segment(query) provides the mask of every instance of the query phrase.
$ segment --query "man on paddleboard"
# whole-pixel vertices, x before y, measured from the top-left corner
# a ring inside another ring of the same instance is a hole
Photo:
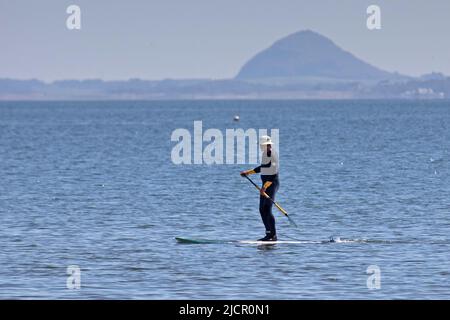
[[[251,170],[243,171],[240,173],[243,177],[251,174],[260,173],[263,185],[260,191],[260,198],[259,209],[263,223],[266,229],[266,236],[257,241],[277,241],[277,238],[275,224],[275,219],[272,213],[272,206],[273,202],[266,197],[268,196],[275,201],[275,195],[279,187],[278,170],[279,169],[278,156],[276,152],[272,148],[272,142],[270,136],[262,136],[260,139],[260,146],[262,153],[262,158],[261,165]]]

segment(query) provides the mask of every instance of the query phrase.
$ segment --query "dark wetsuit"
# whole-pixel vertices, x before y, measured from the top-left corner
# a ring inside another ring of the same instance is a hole
[[[275,197],[279,187],[278,168],[278,158],[275,152],[269,152],[268,154],[263,156],[263,162],[260,166],[254,169],[254,173],[261,173],[261,177],[263,186],[269,181],[273,183],[265,190],[268,196],[275,201]],[[276,235],[275,219],[272,213],[272,208],[273,204],[270,200],[265,197],[261,195],[260,198],[259,210],[261,215],[262,220],[266,229],[266,235],[271,237]],[[266,164],[265,161],[269,161]]]

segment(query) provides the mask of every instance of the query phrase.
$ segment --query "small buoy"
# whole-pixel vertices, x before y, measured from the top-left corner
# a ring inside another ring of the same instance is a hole
[[[237,115],[234,116],[234,121],[239,121],[240,119],[241,118]]]

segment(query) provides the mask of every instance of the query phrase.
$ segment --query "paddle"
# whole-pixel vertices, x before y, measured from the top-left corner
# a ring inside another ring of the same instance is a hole
[[[271,198],[264,192],[264,196],[272,202],[279,210],[282,213],[289,219],[290,223],[296,227],[298,227],[297,225],[283,208],[276,202]],[[261,191],[261,188],[252,181],[247,175],[242,175],[246,178],[260,191]]]

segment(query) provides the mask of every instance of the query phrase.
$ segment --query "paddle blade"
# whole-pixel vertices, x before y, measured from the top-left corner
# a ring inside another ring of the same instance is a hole
[[[290,222],[293,226],[298,227],[297,225],[293,220],[288,214],[278,203],[274,202],[275,206],[288,218]]]
[[[288,215],[286,215],[288,218],[291,224],[297,228],[298,226],[297,225],[292,218]]]

